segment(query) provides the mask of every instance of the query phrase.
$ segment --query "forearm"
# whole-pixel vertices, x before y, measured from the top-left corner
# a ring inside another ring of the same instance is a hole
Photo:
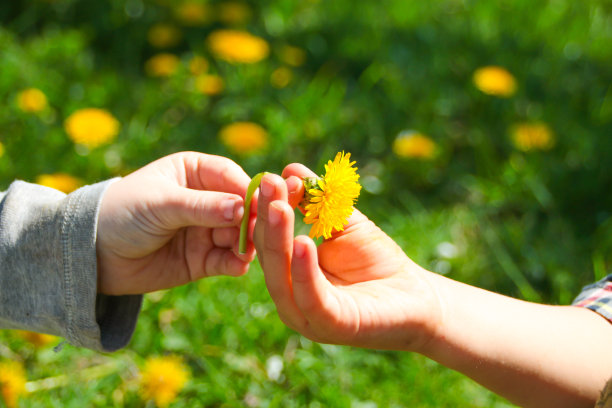
[[[521,301],[456,282],[432,273],[431,279],[434,286],[438,288],[443,310],[443,319],[437,333],[423,354],[451,368],[461,372],[488,388],[521,406],[532,407],[592,407],[605,383],[612,375],[612,355],[609,351],[612,343],[612,326],[603,318],[590,310],[569,306],[548,306]]]

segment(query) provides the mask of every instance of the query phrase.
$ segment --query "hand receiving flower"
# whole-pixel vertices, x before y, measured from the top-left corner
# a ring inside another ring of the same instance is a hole
[[[430,339],[439,323],[441,311],[438,298],[427,277],[427,272],[412,262],[394,242],[363,214],[354,209],[343,231],[334,230],[318,248],[310,238],[305,236],[294,237],[294,208],[302,201],[304,194],[303,178],[315,176],[312,172],[300,164],[291,164],[282,172],[287,181],[276,175],[266,175],[262,179],[258,205],[258,218],[255,230],[255,244],[268,289],[283,322],[314,341],[387,349],[419,349]]]

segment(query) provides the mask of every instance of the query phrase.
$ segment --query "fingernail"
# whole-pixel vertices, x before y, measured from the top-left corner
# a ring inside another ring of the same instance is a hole
[[[290,194],[295,194],[297,191],[301,183],[303,186],[303,184],[297,177],[293,176],[292,176],[287,179],[286,180],[287,187]]]
[[[226,220],[231,221],[235,220],[235,212],[237,201],[235,200],[225,200],[221,205],[222,211],[224,216]]]
[[[269,223],[273,226],[277,225],[280,222],[281,218],[281,209],[276,207],[274,204],[271,204],[268,211],[268,219]]]
[[[273,194],[275,189],[273,185],[268,181],[266,177],[264,177],[261,182],[260,187],[262,195],[267,198],[271,197]]]
[[[301,258],[304,256],[306,247],[304,243],[300,242],[299,240],[295,240],[293,246],[293,250],[295,258],[296,257]]]

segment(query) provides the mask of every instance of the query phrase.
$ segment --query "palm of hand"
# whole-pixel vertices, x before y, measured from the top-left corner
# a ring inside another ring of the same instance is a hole
[[[330,284],[327,305],[328,320],[333,324],[334,342],[365,347],[396,349],[415,349],[421,347],[429,338],[423,335],[426,331],[421,330],[423,325],[435,325],[438,319],[439,311],[438,300],[434,290],[424,276],[424,271],[408,258],[395,242],[364,216],[358,213],[347,229],[318,246],[319,265]]]
[[[155,187],[140,183],[139,187],[152,193],[147,193],[137,201],[123,204],[116,202],[115,213],[106,220],[108,233],[99,236],[98,258],[104,260],[103,266],[106,271],[121,271],[123,282],[129,282],[130,286],[123,285],[121,290],[130,293],[147,292],[180,285],[202,277],[197,271],[202,270],[207,263],[207,259],[214,247],[212,236],[213,228],[191,226],[178,228],[169,226],[163,216],[150,208],[157,199],[164,196],[164,190],[158,183]],[[120,187],[124,192],[118,196],[128,197],[134,187],[131,183]],[[109,289],[110,293],[117,292]]]

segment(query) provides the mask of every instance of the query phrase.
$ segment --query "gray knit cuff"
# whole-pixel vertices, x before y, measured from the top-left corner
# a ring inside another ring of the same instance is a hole
[[[111,296],[97,294],[97,269],[96,246],[97,223],[101,201],[106,190],[115,179],[80,188],[66,197],[62,208],[63,216],[61,227],[62,255],[63,261],[64,296],[66,315],[66,338],[71,344],[101,351],[114,351],[127,345],[133,334],[140,310],[143,295]]]

